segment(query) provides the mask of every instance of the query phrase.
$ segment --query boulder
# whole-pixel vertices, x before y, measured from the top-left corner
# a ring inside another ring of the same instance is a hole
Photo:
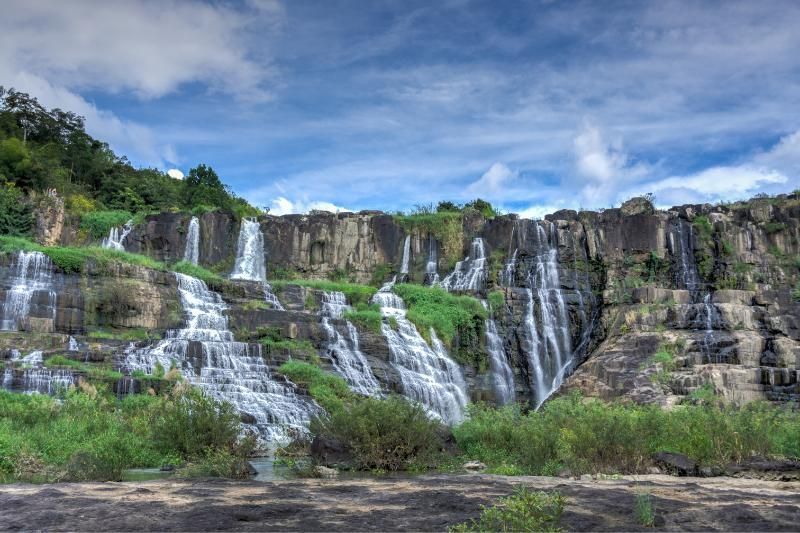
[[[696,476],[698,473],[698,467],[696,463],[685,455],[677,453],[661,451],[653,455],[653,459],[657,466],[669,474],[681,477],[686,476]]]
[[[316,435],[311,443],[310,450],[312,458],[320,465],[328,467],[350,468],[354,465],[355,460],[351,450],[346,444],[336,439],[324,436]]]
[[[479,461],[469,461],[463,465],[463,469],[470,471],[481,471],[486,469],[486,465]]]

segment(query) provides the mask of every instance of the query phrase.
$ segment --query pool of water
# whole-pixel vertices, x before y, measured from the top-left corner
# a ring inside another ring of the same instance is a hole
[[[122,477],[122,481],[145,481],[166,478],[172,476],[175,472],[167,471],[162,471],[158,468],[136,468],[132,469],[123,470]]]

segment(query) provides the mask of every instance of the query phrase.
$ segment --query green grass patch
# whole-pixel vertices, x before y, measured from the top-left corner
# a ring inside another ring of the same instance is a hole
[[[313,399],[323,407],[329,414],[339,412],[344,409],[345,402],[351,400],[354,396],[344,379],[331,373],[325,372],[315,365],[299,361],[288,361],[279,367],[278,371],[298,385],[306,387]]]
[[[197,278],[205,282],[209,288],[217,287],[218,288],[224,285],[227,281],[220,275],[200,266],[187,261],[179,261],[171,267],[173,271]]]
[[[448,529],[451,533],[486,532],[558,532],[562,531],[559,526],[566,500],[559,492],[534,491],[524,486],[517,486],[512,495],[500,499],[497,504],[490,507],[482,506],[482,511],[480,517]]]
[[[498,313],[505,309],[505,292],[497,290],[489,293],[487,298],[490,308],[493,313]]]
[[[87,333],[87,337],[94,340],[111,340],[131,342],[154,340],[159,337],[151,335],[149,331],[143,328],[129,328],[131,329],[117,330],[112,331],[110,330],[100,329],[92,330]]]
[[[452,265],[462,257],[464,236],[462,220],[463,216],[461,212],[444,211],[442,212],[427,212],[415,214],[394,216],[395,222],[408,232],[418,231],[423,235],[427,233],[434,236],[441,246],[442,257],[448,265]]]
[[[272,286],[277,290],[281,290],[288,285],[296,285],[324,291],[336,291],[344,293],[349,304],[354,306],[361,303],[367,304],[378,289],[372,286],[352,283],[321,280],[308,280],[296,279],[294,280],[276,280],[272,282]]]
[[[778,222],[772,221],[774,222],[770,222],[764,223],[762,227],[767,234],[773,234],[777,233],[786,229],[786,224],[782,222]]]
[[[366,329],[379,334],[381,331],[382,315],[380,308],[377,304],[362,304],[355,305],[354,310],[345,312],[343,318],[361,326]]]
[[[289,353],[295,357],[301,357],[307,360],[314,361],[319,360],[318,352],[311,342],[307,340],[287,339],[262,338],[259,342],[266,350],[266,355],[274,353]]]
[[[409,284],[399,284],[394,287],[394,291],[404,300],[408,309],[407,318],[415,325],[422,335],[430,340],[429,332],[432,327],[439,338],[447,345],[452,347],[454,339],[460,328],[482,330],[483,322],[487,317],[487,312],[478,300],[470,296],[452,294],[438,287],[427,287]]]
[[[550,400],[539,411],[524,413],[515,405],[497,409],[479,405],[471,407],[469,419],[453,429],[456,439],[467,458],[479,460],[492,467],[511,464],[525,474],[554,475],[567,467],[573,474],[594,473],[645,473],[654,452],[667,451],[685,454],[702,465],[721,465],[742,460],[753,455],[800,458],[800,413],[757,402],[738,408],[722,405],[680,405],[666,411],[657,406],[609,404],[575,395]]]

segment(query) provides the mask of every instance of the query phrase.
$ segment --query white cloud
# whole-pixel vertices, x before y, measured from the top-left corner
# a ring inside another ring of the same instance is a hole
[[[543,219],[545,215],[553,213],[564,208],[563,206],[549,205],[534,205],[520,211],[518,214],[520,218],[533,219]]]
[[[503,197],[511,185],[514,179],[518,178],[518,173],[512,170],[503,163],[496,162],[477,180],[469,185],[467,189],[468,194],[475,195],[490,199],[498,197]]]
[[[223,5],[179,0],[133,0],[122,2],[98,2],[90,0],[76,0],[68,2],[46,2],[34,0],[13,0],[4,3],[0,27],[0,55],[18,72],[27,72],[73,90],[95,89],[107,92],[132,91],[144,99],[164,96],[186,83],[203,83],[214,89],[243,98],[264,98],[267,94],[263,86],[271,71],[267,68],[251,60],[243,37],[247,33],[251,11],[234,9]],[[260,2],[260,13],[271,12],[280,15],[278,10],[269,11],[270,2]],[[271,29],[261,16],[259,20],[265,33]]]
[[[171,177],[175,179],[181,180],[185,177],[183,172],[178,169],[168,169],[167,174]]]
[[[284,197],[279,197],[273,201],[270,210],[270,214],[278,216],[288,214],[305,214],[312,210],[316,210],[327,211],[335,213],[344,212],[349,212],[350,210],[333,204],[333,203],[322,201],[292,201]]]

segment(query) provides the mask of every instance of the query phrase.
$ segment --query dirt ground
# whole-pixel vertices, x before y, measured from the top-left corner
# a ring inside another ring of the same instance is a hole
[[[538,477],[508,477],[472,474],[468,475],[434,475],[403,479],[308,479],[271,482],[208,480],[127,482],[0,486],[0,528],[7,530],[90,531],[110,530],[185,531],[233,530],[262,531],[444,531],[450,526],[480,515],[480,507],[512,492],[515,485],[524,484],[536,489],[560,491],[568,500],[561,527],[571,531],[634,531],[643,529],[634,518],[634,503],[637,492],[650,492],[659,526],[651,530],[792,531],[800,530],[800,483],[731,478],[680,478],[656,475],[597,481]]]

